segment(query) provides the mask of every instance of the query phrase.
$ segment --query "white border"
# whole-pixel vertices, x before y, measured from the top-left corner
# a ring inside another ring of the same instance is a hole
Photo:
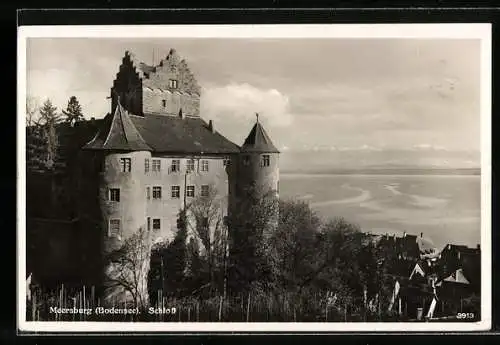
[[[18,120],[17,124],[18,190],[17,218],[18,224],[18,329],[22,331],[45,332],[164,332],[200,333],[213,332],[283,332],[287,333],[308,332],[398,332],[405,331],[428,332],[436,331],[456,332],[489,330],[492,324],[491,312],[491,186],[491,24],[334,24],[332,25],[192,25],[96,26],[27,26],[18,28]],[[26,89],[26,38],[53,38],[200,38],[412,38],[481,39],[481,45],[481,203],[481,241],[482,255],[481,308],[482,320],[474,323],[295,323],[203,323],[171,322],[165,323],[91,322],[29,322],[25,320],[26,310],[25,255],[26,251],[25,234],[25,189],[26,185],[25,166],[25,123],[23,118],[25,109]]]

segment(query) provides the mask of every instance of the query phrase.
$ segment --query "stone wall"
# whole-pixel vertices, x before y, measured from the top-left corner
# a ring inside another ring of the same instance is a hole
[[[198,94],[190,94],[183,92],[166,90],[158,88],[152,89],[153,88],[144,87],[142,92],[143,96],[143,109],[144,113],[174,115],[179,115],[181,111],[184,116],[199,116],[200,98]]]
[[[172,240],[177,230],[177,222],[179,211],[184,208],[184,203],[188,204],[196,198],[200,196],[202,185],[207,185],[215,189],[220,202],[220,207],[223,212],[227,212],[228,180],[228,175],[225,167],[223,163],[224,156],[203,156],[193,157],[195,165],[195,170],[187,174],[187,161],[192,158],[181,156],[174,156],[170,155],[166,156],[153,155],[152,159],[160,159],[161,163],[161,172],[156,172],[152,171],[152,160],[150,163],[150,172],[146,174],[146,186],[150,187],[150,200],[147,200],[147,217],[151,217],[151,224],[155,218],[160,219],[161,229],[159,233],[154,235],[161,239]],[[161,185],[162,196],[160,200],[153,199],[153,187]],[[195,197],[188,197],[184,198],[186,191],[186,186],[195,186]],[[173,159],[180,160],[180,171],[173,172],[171,168]],[[180,198],[172,198],[172,186],[179,186],[180,190]],[[207,159],[209,167],[209,171],[202,171],[202,161]],[[145,190],[143,195],[147,196]]]

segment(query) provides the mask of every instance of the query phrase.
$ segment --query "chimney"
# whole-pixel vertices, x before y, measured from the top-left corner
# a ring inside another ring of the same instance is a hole
[[[480,244],[477,244],[476,249],[479,250],[481,249]]]
[[[406,232],[403,232],[403,238],[407,237],[406,236]]]
[[[422,239],[423,236],[423,232],[421,232],[420,236]]]
[[[215,129],[214,127],[213,120],[209,120],[208,129],[213,133],[215,133]]]

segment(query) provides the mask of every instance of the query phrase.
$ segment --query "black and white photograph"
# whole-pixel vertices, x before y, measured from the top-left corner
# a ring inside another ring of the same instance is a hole
[[[487,24],[395,24],[333,25],[143,26],[20,27],[18,33],[18,327],[26,331],[159,331],[163,332],[260,331],[456,331],[489,329],[491,320],[491,27]]]

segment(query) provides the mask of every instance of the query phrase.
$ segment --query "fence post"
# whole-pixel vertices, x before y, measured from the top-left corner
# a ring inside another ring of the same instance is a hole
[[[32,311],[31,309],[32,315],[32,321],[37,321],[36,319],[37,303],[36,299],[37,293],[36,295],[36,290],[33,291],[32,300]]]
[[[197,301],[196,306],[197,321],[199,322],[199,301]]]
[[[246,322],[249,322],[250,312],[250,297],[251,295],[249,291],[248,296],[247,305],[246,318]]]
[[[220,322],[222,318],[223,299],[223,296],[220,296],[219,308],[218,319]]]

